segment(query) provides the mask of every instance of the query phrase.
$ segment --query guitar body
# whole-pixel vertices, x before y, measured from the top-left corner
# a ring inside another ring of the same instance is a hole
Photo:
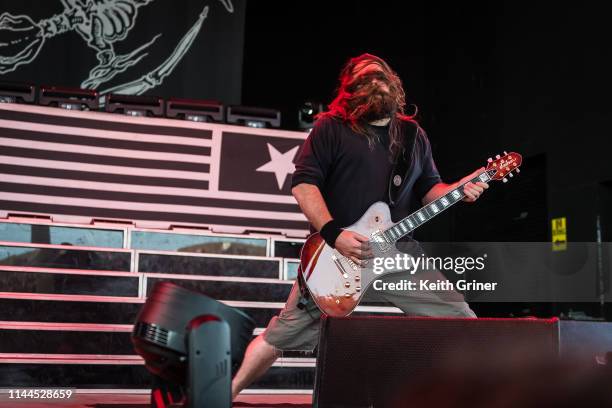
[[[364,293],[375,277],[369,264],[359,267],[328,245],[318,233],[313,233],[307,240],[302,249],[300,257],[300,272],[313,299],[321,311],[328,315],[338,317],[349,315],[359,303]],[[344,229],[355,232],[370,238],[374,232],[383,230],[393,225],[388,205],[382,202],[377,202],[372,205],[356,223]],[[389,252],[396,251],[394,247],[384,254],[389,257]],[[376,247],[372,245],[376,257]]]

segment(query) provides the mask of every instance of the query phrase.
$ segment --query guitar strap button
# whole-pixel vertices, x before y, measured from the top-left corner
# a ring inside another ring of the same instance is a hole
[[[402,177],[399,175],[395,175],[393,178],[393,184],[397,187],[399,187],[401,185],[402,181]]]

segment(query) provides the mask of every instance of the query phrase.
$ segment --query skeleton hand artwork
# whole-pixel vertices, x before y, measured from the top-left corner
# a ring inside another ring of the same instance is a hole
[[[17,17],[5,12],[0,17],[0,53],[0,74],[4,74],[13,71],[20,65],[30,63],[36,56],[40,50],[45,40],[41,26],[36,24],[27,16],[21,15]]]
[[[26,15],[12,15],[6,12],[0,15],[0,75],[14,71],[18,66],[30,63],[36,58],[46,40],[69,31],[75,31],[86,41],[87,45],[97,51],[98,65],[90,70],[88,78],[81,83],[82,88],[95,89],[137,63],[148,54],[145,50],[152,45],[161,34],[157,34],[150,41],[123,55],[116,55],[113,44],[125,39],[136,22],[139,8],[148,4],[154,0],[61,0],[65,11],[50,18],[35,22]],[[172,69],[186,52],[197,34],[208,11],[207,5],[196,23],[182,40],[170,57],[174,56]],[[233,13],[233,5],[230,0],[219,0],[228,12]],[[177,53],[179,46],[181,52]],[[166,74],[170,74],[166,68]]]
[[[46,40],[69,31],[75,31],[86,41],[89,46],[97,50],[99,65],[92,69],[88,78],[81,84],[85,88],[94,89],[101,83],[109,80],[119,73],[138,62],[145,55],[144,51],[157,37],[143,46],[123,56],[116,56],[113,47],[113,42],[124,40],[136,21],[138,8],[153,0],[108,0],[96,1],[90,0],[84,3],[79,0],[62,0],[65,10],[61,13],[35,23],[30,17],[24,15],[14,16],[5,12],[0,17],[0,38],[3,45],[0,49],[0,75],[14,70],[20,65],[30,63],[38,54]]]

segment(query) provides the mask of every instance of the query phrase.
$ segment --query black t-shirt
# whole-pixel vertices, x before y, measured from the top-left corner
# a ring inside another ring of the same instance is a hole
[[[371,149],[366,137],[353,131],[347,124],[332,118],[323,118],[318,120],[299,152],[295,162],[296,168],[292,178],[292,187],[302,183],[317,185],[333,218],[343,226],[349,226],[356,222],[372,204],[378,201],[389,202],[389,181],[394,164],[390,158],[388,127],[371,127],[379,136]],[[415,138],[408,170],[400,192],[391,211],[393,220],[397,221],[410,213],[410,204],[412,199],[420,200],[431,188],[441,180],[432,157],[430,144],[425,134],[415,121],[402,121],[402,128],[406,138]]]

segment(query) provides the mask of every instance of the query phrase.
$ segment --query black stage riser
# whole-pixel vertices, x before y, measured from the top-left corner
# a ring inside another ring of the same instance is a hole
[[[167,281],[175,283],[185,288],[200,291],[208,296],[218,300],[249,301],[284,302],[287,298],[291,289],[291,284],[281,283],[242,282],[226,281],[196,280],[161,278],[148,277],[147,280],[147,296],[150,294],[157,281]]]
[[[0,291],[6,292],[48,294],[86,295],[97,296],[139,297],[139,275],[133,274],[122,276],[91,275],[68,273],[55,273],[12,271],[0,270]]]
[[[41,364],[31,363],[27,364],[15,363],[10,364],[0,363],[0,387],[72,387],[86,389],[141,389],[150,387],[150,375],[143,365],[121,364]],[[261,378],[248,389],[300,389],[307,390],[312,389],[314,381],[314,367],[273,367]]]
[[[281,266],[280,260],[268,259],[244,259],[188,256],[176,255],[170,255],[148,254],[142,253],[139,255],[138,272],[153,272],[192,275],[223,276],[266,278],[279,279],[279,273]]]
[[[60,248],[45,248],[10,246],[0,245],[0,254],[5,255],[0,257],[0,265],[48,268],[75,269],[93,270],[100,271],[121,271],[130,272],[132,252],[116,252],[96,250],[84,250],[70,249],[70,247]]]
[[[134,302],[80,301],[74,300],[24,299],[0,298],[0,321],[35,322],[115,324],[133,324],[144,300],[138,300]],[[256,321],[257,327],[266,327],[271,318],[280,312],[280,308],[270,307],[252,307],[245,306],[236,308],[244,311]],[[397,316],[397,313],[389,312],[376,312],[375,316]],[[360,316],[373,314],[368,312],[354,312],[352,316]]]
[[[241,254],[230,257],[215,256],[175,255],[144,253],[140,251],[138,261],[137,272],[213,276],[226,276],[279,279],[283,263],[280,259],[260,258],[241,258]],[[46,248],[11,246],[0,246],[0,265],[19,267],[30,267],[85,270],[98,271],[119,271],[130,272],[131,268],[132,252],[118,252],[56,248]]]
[[[102,332],[98,331],[52,330],[12,330],[0,329],[0,344],[2,344],[2,353],[20,353],[47,354],[47,357],[54,357],[49,354],[77,354],[100,355],[135,355],[134,349],[130,339],[132,333],[112,331]]]
[[[290,292],[291,284],[280,282],[253,282],[231,281],[197,280],[174,278],[164,278],[150,277],[145,280],[149,294],[157,281],[171,281],[184,287],[198,290],[210,297],[221,300],[265,302],[284,302]],[[19,292],[19,287],[27,286],[35,293],[41,293],[60,294],[77,290],[80,282],[74,283],[71,289],[72,280],[81,282],[87,280],[73,276],[68,276],[68,281],[59,286],[54,288],[51,284],[58,280],[44,274],[34,274],[32,282],[27,282],[11,273],[4,282],[3,292]],[[100,290],[112,296],[124,296],[125,288],[119,288],[116,292],[112,292],[111,288],[105,289]],[[104,281],[112,283],[113,278],[100,279],[101,285]],[[94,277],[90,277],[89,282],[95,281]],[[116,282],[121,285],[121,278]],[[31,321],[37,321],[33,317]],[[89,293],[79,293],[84,295]]]
[[[124,324],[133,324],[144,300],[135,303],[121,302],[97,302],[50,300],[18,299],[0,299],[0,321],[64,323]],[[280,309],[276,308],[237,307],[255,319],[257,327],[265,327],[271,318],[279,313]]]
[[[0,321],[39,322],[78,323],[119,324],[133,324],[144,300],[140,300],[136,303],[120,302],[101,302],[79,301],[51,300],[27,299],[16,299],[0,298]]]
[[[299,258],[301,249],[303,245],[303,242],[280,241],[274,241],[273,245],[274,251],[274,257],[293,258]]]
[[[131,331],[97,331],[56,329],[42,330],[0,329],[0,343],[2,347],[1,353],[45,354],[50,358],[57,354],[108,355],[125,355],[136,356],[130,339]],[[283,357],[290,357],[311,358],[315,357],[314,352],[290,351],[283,352]]]

